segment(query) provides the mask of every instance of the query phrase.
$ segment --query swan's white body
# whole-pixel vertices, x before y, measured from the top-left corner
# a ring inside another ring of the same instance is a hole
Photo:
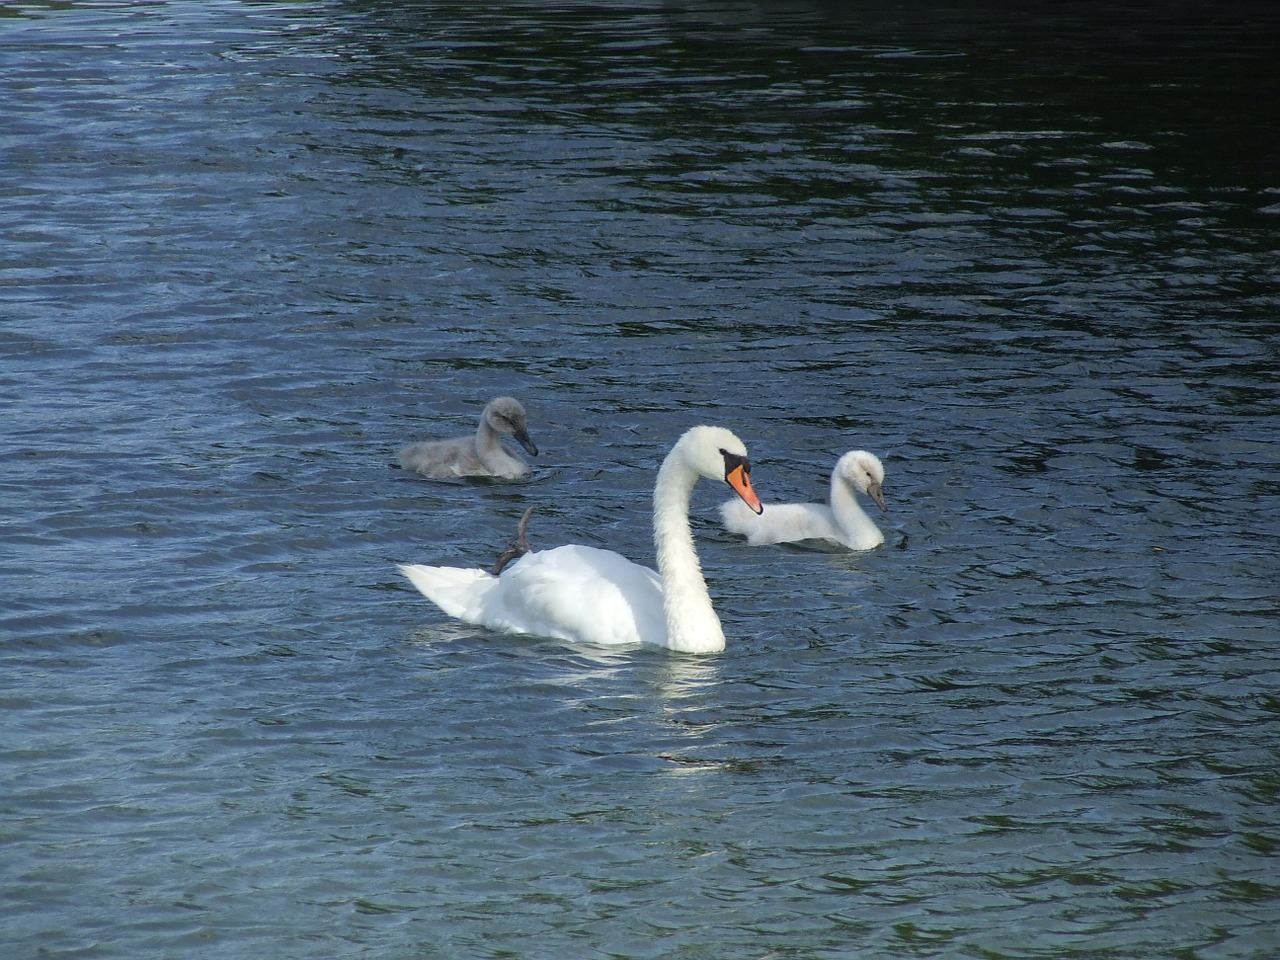
[[[831,476],[830,503],[792,504],[770,505],[767,514],[759,515],[740,509],[737,501],[726,501],[720,508],[725,528],[731,532],[745,535],[751,545],[771,544],[813,539],[833,541],[853,550],[869,550],[884,543],[884,535],[856,501],[855,490],[867,493],[882,509],[886,509],[882,493],[884,470],[880,460],[869,452],[859,450],[845,453],[837,463]]]
[[[399,567],[416,588],[452,617],[500,631],[533,634],[577,642],[608,645],[646,643],[692,654],[723,651],[726,641],[703,578],[688,521],[690,495],[698,476],[727,480],[754,508],[762,509],[750,486],[745,446],[732,433],[721,428],[702,426],[687,431],[671,450],[659,470],[654,492],[653,518],[658,574],[615,553],[580,544],[527,553],[496,576],[479,569],[408,565]]]
[[[538,453],[527,432],[525,409],[516,399],[498,396],[485,405],[476,434],[447,440],[412,443],[399,451],[401,467],[432,478],[448,478],[470,476],[484,476],[505,479],[517,479],[528,472],[529,466],[523,459],[507,450],[500,441],[502,436],[513,436],[532,456]]]

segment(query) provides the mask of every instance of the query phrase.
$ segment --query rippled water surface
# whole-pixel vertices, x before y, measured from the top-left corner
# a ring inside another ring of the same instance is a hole
[[[1273,117],[1280,16],[1267,4],[1061,5],[1036,16],[948,3],[192,2],[0,3],[0,390],[4,415],[0,531],[0,940],[5,958],[815,958],[886,957],[1273,958],[1280,949],[1280,457],[1280,138]],[[724,490],[697,490],[692,521],[729,649],[705,658],[498,636],[450,622],[396,574],[397,562],[489,564],[530,505],[534,545],[589,542],[650,563],[649,498],[656,463],[681,431],[699,421],[729,426],[747,441],[765,501],[820,500],[838,454],[862,446],[885,459],[886,545],[870,553],[746,545],[714,523]],[[431,482],[397,469],[401,443],[470,430],[484,400],[503,392],[522,398],[541,454],[522,483]]]

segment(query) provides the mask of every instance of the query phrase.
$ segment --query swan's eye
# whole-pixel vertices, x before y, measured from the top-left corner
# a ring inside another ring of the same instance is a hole
[[[726,479],[736,470],[741,468],[743,472],[749,475],[750,471],[749,461],[747,457],[735,454],[721,448],[720,452],[724,458]]]

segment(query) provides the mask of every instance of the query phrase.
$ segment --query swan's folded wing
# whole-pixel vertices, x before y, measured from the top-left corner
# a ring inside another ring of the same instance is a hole
[[[586,546],[570,545],[526,555],[505,571],[488,607],[489,624],[498,628],[580,642],[609,645],[644,642],[661,643],[666,631],[660,582],[656,572],[636,564],[615,553]]]
[[[840,532],[836,526],[831,509],[824,504],[770,504],[762,515],[757,515],[738,500],[724,502],[720,509],[727,531],[746,536],[751,545],[783,543],[811,539],[840,540]]]
[[[427,477],[440,479],[475,475],[487,472],[475,452],[472,437],[462,437],[449,440],[415,442],[401,449],[398,456],[401,467]]]

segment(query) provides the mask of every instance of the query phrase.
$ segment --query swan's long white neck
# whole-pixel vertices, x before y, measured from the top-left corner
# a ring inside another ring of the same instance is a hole
[[[725,646],[725,639],[719,619],[713,608],[694,545],[688,517],[692,490],[699,476],[684,460],[678,444],[668,455],[659,470],[654,492],[654,534],[658,569],[662,582],[668,648],[678,651],[700,653],[722,651]]]
[[[863,509],[856,497],[852,484],[841,478],[837,472],[833,474],[830,486],[830,505],[837,524],[851,543],[859,543],[880,537],[879,529]]]

